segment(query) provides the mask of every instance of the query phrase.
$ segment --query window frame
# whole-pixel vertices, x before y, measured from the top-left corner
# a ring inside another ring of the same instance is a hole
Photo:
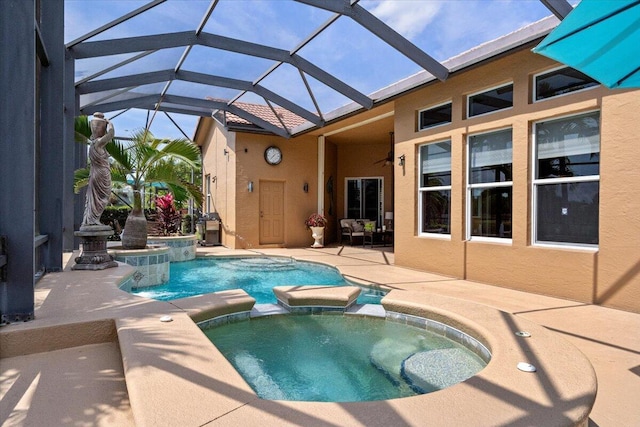
[[[443,186],[425,187],[421,186],[422,178],[422,166],[421,147],[434,144],[449,143],[451,149],[453,144],[451,137],[446,139],[420,144],[417,146],[418,154],[416,157],[419,163],[417,176],[418,181],[417,188],[418,201],[417,206],[418,210],[417,214],[418,224],[418,236],[443,239],[447,240],[451,240],[451,201],[452,183]],[[448,223],[449,233],[440,233],[426,232],[422,231],[423,217],[423,192],[449,191],[449,225]],[[449,172],[452,176],[452,160],[450,156]],[[451,175],[450,180],[451,182],[452,177]]]
[[[429,107],[418,110],[417,115],[417,128],[418,132],[424,131],[435,128],[452,124],[453,118],[453,100],[449,100],[438,104],[435,104]],[[424,127],[421,126],[421,113],[427,111],[436,109],[446,105],[451,105],[451,109],[452,111],[450,120],[447,122],[440,123]]]
[[[472,190],[480,188],[511,188],[512,194],[512,209],[511,216],[513,225],[513,126],[508,126],[480,132],[471,133],[466,136],[466,204],[465,208],[466,216],[466,231],[465,235],[467,241],[483,242],[500,243],[509,245],[512,244],[513,235],[508,238],[500,237],[478,236],[472,235]],[[471,149],[470,138],[475,136],[500,132],[506,130],[511,130],[512,138],[511,156],[512,174],[511,181],[491,182],[476,183],[470,184],[471,172]]]
[[[537,219],[538,203],[538,186],[547,184],[550,185],[575,183],[590,182],[596,182],[600,183],[600,174],[572,177],[544,178],[540,179],[536,178],[538,171],[538,160],[537,127],[538,123],[559,121],[570,118],[585,116],[595,113],[600,113],[598,118],[600,131],[599,138],[599,153],[601,153],[602,144],[601,109],[595,109],[587,111],[561,115],[556,117],[549,117],[533,121],[531,128],[531,208],[530,216],[531,220],[531,245],[537,247],[556,248],[567,248],[577,250],[597,251],[599,248],[599,244],[592,244],[569,242],[537,241],[538,227]],[[601,228],[598,226],[598,235]]]
[[[543,102],[547,100],[554,99],[591,90],[602,86],[601,84],[594,80],[597,84],[586,88],[580,89],[549,97],[540,99],[537,99],[537,84],[536,79],[543,75],[552,73],[559,70],[573,68],[565,65],[561,65],[532,75],[531,87],[532,91],[531,94],[532,98],[531,99],[533,103]]]
[[[470,112],[471,106],[470,99],[471,97],[479,95],[483,93],[488,92],[508,86],[512,86],[512,95],[515,94],[515,85],[513,81],[511,81],[506,83],[491,87],[483,89],[479,91],[466,95],[466,118],[469,119],[485,116],[507,110],[513,109],[513,95],[512,98],[512,106],[492,111],[479,114],[471,115]]]

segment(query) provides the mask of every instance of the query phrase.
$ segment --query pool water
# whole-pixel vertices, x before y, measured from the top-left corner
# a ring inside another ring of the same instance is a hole
[[[232,364],[261,398],[273,400],[324,401],[339,402],[383,400],[411,396],[441,389],[437,385],[417,387],[403,375],[403,362],[412,355],[451,350],[458,351],[456,359],[449,362],[441,359],[434,367],[436,376],[449,375],[444,380],[447,386],[464,380],[474,375],[486,365],[479,357],[461,345],[442,336],[414,327],[377,318],[348,315],[282,315],[259,318],[204,329],[205,334]]]
[[[165,301],[233,289],[242,289],[256,299],[256,304],[277,303],[276,298],[272,290],[273,286],[316,285],[347,286],[355,284],[348,281],[333,267],[286,258],[270,257],[246,257],[242,258],[198,258],[194,260],[170,264],[170,281],[166,284],[150,287],[133,289],[132,293],[154,299]],[[357,302],[361,304],[378,304],[384,293],[364,288]]]

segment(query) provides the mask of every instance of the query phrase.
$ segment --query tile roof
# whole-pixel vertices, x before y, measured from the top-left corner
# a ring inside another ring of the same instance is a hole
[[[284,123],[285,127],[290,130],[295,127],[307,122],[307,120],[291,112],[285,108],[274,106],[273,110],[269,105],[265,105],[240,102],[234,102],[232,105],[268,122],[278,127],[282,127],[282,123]],[[225,112],[227,125],[232,125],[253,126],[253,123],[230,112]],[[274,109],[276,113],[274,115]],[[210,99],[214,98],[206,98]]]

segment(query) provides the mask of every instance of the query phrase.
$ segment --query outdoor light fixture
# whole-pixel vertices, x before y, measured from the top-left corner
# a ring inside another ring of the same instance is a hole
[[[250,181],[248,183],[248,192],[251,193],[253,192],[253,183],[254,182]]]
[[[398,157],[399,161],[399,166],[404,166],[405,164],[405,156],[404,154]]]
[[[306,193],[308,193],[309,189],[309,184],[305,182],[303,186],[303,191]]]

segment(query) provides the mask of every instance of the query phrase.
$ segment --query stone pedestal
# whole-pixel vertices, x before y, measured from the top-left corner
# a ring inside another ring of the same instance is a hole
[[[81,238],[82,250],[80,256],[75,258],[76,264],[72,266],[72,270],[101,270],[118,266],[113,257],[107,253],[107,238],[114,233],[110,226],[102,225],[93,225],[91,226],[82,226],[79,231],[75,232],[74,235]]]

